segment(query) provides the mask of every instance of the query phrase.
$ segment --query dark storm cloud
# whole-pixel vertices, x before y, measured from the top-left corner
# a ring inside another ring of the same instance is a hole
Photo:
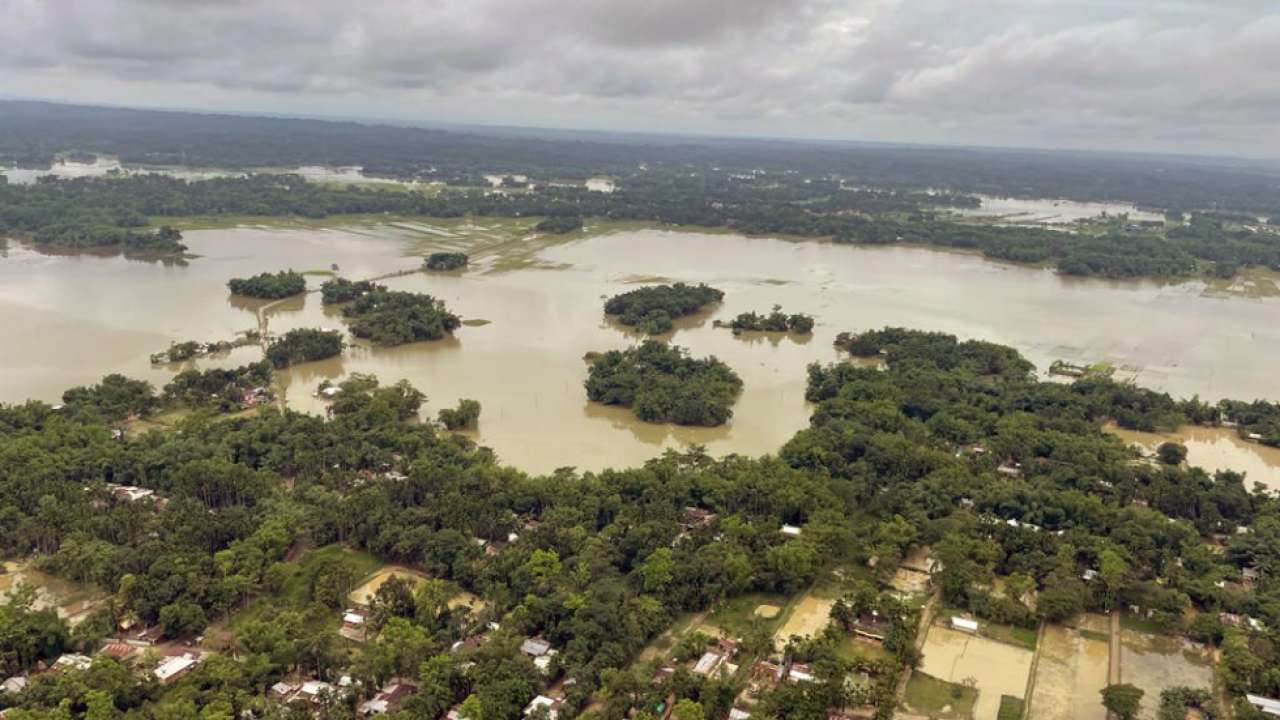
[[[1280,9],[1270,2],[1187,0],[1062,3],[1043,0],[657,0],[624,3],[599,0],[304,0],[186,2],[159,0],[0,0],[0,93],[122,103],[310,112],[558,124],[908,140],[1280,153]]]

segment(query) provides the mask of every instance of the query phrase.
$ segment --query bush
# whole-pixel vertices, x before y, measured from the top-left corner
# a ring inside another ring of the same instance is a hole
[[[458,252],[437,252],[429,255],[425,261],[425,269],[433,271],[451,271],[461,269],[467,267],[469,259],[466,254]]]
[[[671,329],[673,319],[690,315],[713,303],[721,301],[725,293],[704,284],[695,286],[682,283],[648,286],[610,297],[606,302],[604,308],[606,314],[615,317],[621,324],[642,329],[651,335],[663,333]]]
[[[441,409],[438,414],[439,420],[448,430],[474,429],[480,414],[481,406],[478,401],[471,399],[461,399],[457,407]]]

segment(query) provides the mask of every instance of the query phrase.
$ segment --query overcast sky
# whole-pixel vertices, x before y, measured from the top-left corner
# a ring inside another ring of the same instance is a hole
[[[123,105],[340,116],[429,123],[443,122],[942,143],[1146,150],[1280,156],[1280,1],[1229,0],[238,0],[0,0],[0,95]]]

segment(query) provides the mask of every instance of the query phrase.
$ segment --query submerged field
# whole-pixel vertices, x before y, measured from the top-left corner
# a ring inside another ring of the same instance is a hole
[[[484,406],[474,437],[509,463],[534,472],[570,465],[585,469],[638,464],[672,447],[701,444],[714,454],[773,452],[807,421],[812,408],[804,400],[805,366],[840,358],[831,344],[837,332],[889,325],[918,327],[1015,345],[1043,369],[1058,358],[1084,363],[1107,361],[1121,369],[1120,375],[1179,395],[1267,397],[1275,388],[1261,358],[1280,354],[1280,335],[1266,331],[1280,299],[1209,299],[1200,285],[1066,279],[1047,271],[993,263],[971,255],[902,247],[864,247],[745,237],[727,232],[691,233],[589,221],[585,230],[563,236],[536,234],[531,218],[412,218],[369,216],[320,221],[219,218],[215,224],[184,217],[185,238],[195,256],[184,265],[169,266],[109,257],[43,255],[16,244],[0,260],[0,322],[29,342],[10,346],[0,400],[57,399],[63,390],[117,371],[161,386],[184,367],[230,367],[257,360],[254,346],[181,365],[152,367],[146,358],[174,341],[226,339],[256,326],[260,303],[227,296],[228,278],[291,268],[306,272],[313,289],[331,274],[354,279],[392,275],[386,285],[442,297],[466,324],[449,340],[387,348],[356,342],[341,358],[293,367],[279,377],[289,408],[323,413],[316,386],[358,372],[375,374],[385,383],[406,379],[428,394],[425,416],[470,397]],[[678,323],[669,340],[697,355],[715,355],[739,372],[745,384],[729,424],[711,429],[640,423],[625,409],[586,402],[584,353],[627,347],[638,338],[602,318],[601,298],[638,283],[672,280],[710,283],[726,292],[722,305]],[[817,317],[815,331],[808,338],[738,336],[712,325],[746,311],[766,311],[775,304]],[[286,299],[268,310],[271,333],[306,326],[346,331],[340,312],[309,295]],[[473,261],[466,272],[417,273],[423,254],[443,250],[466,251]]]

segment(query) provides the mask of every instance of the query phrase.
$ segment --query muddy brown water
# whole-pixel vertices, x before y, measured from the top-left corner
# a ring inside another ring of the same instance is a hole
[[[1042,369],[1056,358],[1085,363],[1109,361],[1138,382],[1183,396],[1280,399],[1268,359],[1280,356],[1280,332],[1273,328],[1280,299],[1206,297],[1202,285],[1064,279],[1044,270],[993,263],[976,256],[906,247],[875,248],[640,229],[563,242],[529,239],[502,244],[502,254],[538,250],[534,263],[504,263],[500,253],[461,275],[414,274],[385,281],[394,288],[434,293],[465,318],[489,323],[464,327],[450,340],[385,349],[358,344],[337,359],[301,366],[282,374],[290,407],[315,413],[324,407],[313,393],[318,382],[356,372],[376,373],[387,384],[405,377],[428,395],[427,416],[468,396],[483,403],[477,439],[510,463],[534,472],[570,465],[585,469],[637,464],[669,448],[700,442],[714,454],[774,452],[807,421],[812,408],[803,400],[805,365],[839,358],[831,345],[836,332],[891,325],[937,330],[1016,346]],[[186,242],[200,257],[181,267],[106,257],[42,255],[13,242],[0,260],[0,319],[11,340],[0,348],[0,401],[57,400],[62,390],[117,371],[162,385],[181,367],[150,367],[147,357],[175,340],[221,340],[256,326],[257,303],[228,297],[227,278],[278,269],[325,270],[335,263],[345,277],[362,278],[415,268],[431,243],[459,247],[457,232],[439,235],[386,226],[373,230],[235,228],[186,232]],[[687,428],[639,423],[626,409],[595,406],[584,399],[585,352],[625,347],[639,339],[601,317],[602,297],[633,286],[636,278],[708,282],[726,291],[724,304],[680,323],[672,340],[699,355],[715,354],[739,371],[746,385],[731,424],[718,428]],[[747,310],[766,311],[776,303],[788,311],[814,314],[819,322],[811,338],[754,334],[740,337],[711,325]],[[269,312],[272,333],[305,326],[344,329],[340,315],[313,294],[283,302]],[[236,365],[258,358],[257,348],[246,347],[199,365]],[[325,278],[309,276],[313,288]]]
[[[1224,427],[1202,427],[1189,425],[1169,433],[1156,433],[1133,431],[1108,425],[1107,430],[1127,443],[1141,446],[1147,453],[1153,453],[1164,442],[1176,442],[1187,446],[1187,465],[1199,467],[1211,473],[1220,470],[1234,470],[1245,474],[1245,486],[1251,488],[1254,482],[1260,482],[1272,489],[1280,489],[1280,449],[1245,440],[1236,429]]]

